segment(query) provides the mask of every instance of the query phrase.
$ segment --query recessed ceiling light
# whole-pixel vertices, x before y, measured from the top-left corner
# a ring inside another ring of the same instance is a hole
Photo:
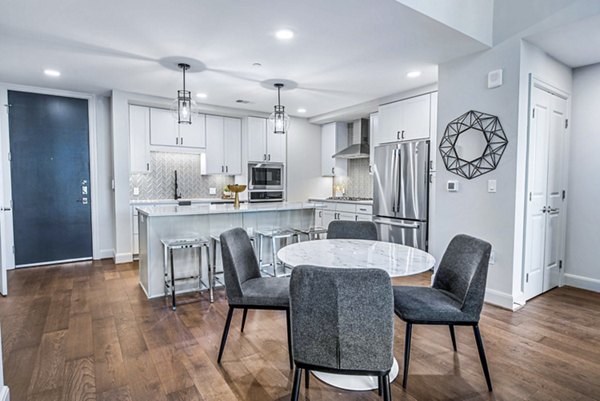
[[[195,95],[199,98],[207,98],[207,94],[205,93],[198,93]]]
[[[420,76],[421,75],[421,71],[412,71],[408,73],[407,72],[407,77],[410,78],[416,78]]]
[[[276,32],[276,37],[281,40],[288,40],[294,37],[294,33],[292,30],[288,29],[281,29]]]
[[[307,110],[304,108],[300,108],[296,110],[298,111],[296,112],[301,113],[306,113]]]
[[[62,74],[59,71],[50,69],[45,69],[44,72],[45,75],[53,77],[58,77]]]

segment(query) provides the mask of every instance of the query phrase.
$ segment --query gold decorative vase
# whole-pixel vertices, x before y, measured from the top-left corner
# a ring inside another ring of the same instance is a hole
[[[235,194],[234,203],[234,208],[239,210],[240,206],[239,197],[239,193],[243,192],[248,187],[245,185],[234,184],[232,185],[227,185],[228,190]]]

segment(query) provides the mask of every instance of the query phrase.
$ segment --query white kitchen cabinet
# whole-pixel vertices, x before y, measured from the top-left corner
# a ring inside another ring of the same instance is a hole
[[[202,168],[202,174],[210,175],[214,174],[241,175],[242,170],[241,161],[241,119],[235,118],[207,115],[206,118],[206,151]]]
[[[180,147],[202,149],[206,147],[206,121],[205,123],[206,116],[203,114],[194,113],[192,116],[192,124],[178,124],[179,134],[179,140],[178,142]]]
[[[372,113],[369,118],[370,122],[369,137],[370,150],[369,159],[369,173],[372,174],[374,166],[375,142],[376,137],[377,138],[379,127],[379,113]]]
[[[358,214],[356,214],[356,221],[372,221],[372,215]]]
[[[154,146],[167,146],[174,147],[179,145],[179,137],[177,123],[169,110],[156,108],[150,108],[150,144]]]
[[[241,120],[238,118],[234,118],[224,117],[224,130],[223,134],[224,138],[224,157],[223,157],[225,168],[225,173],[229,175],[242,175],[241,135]]]
[[[129,105],[129,127],[130,149],[130,173],[144,173],[150,171],[150,151],[149,147],[150,127],[150,110],[148,107]]]
[[[150,108],[150,145],[156,150],[179,152],[198,152],[206,146],[206,138],[205,115],[196,113],[192,114],[192,124],[178,124],[169,110],[156,108]]]
[[[334,154],[348,146],[348,129],[346,123],[329,123],[322,126],[321,131],[321,176],[343,176],[347,174],[347,159],[331,158]]]
[[[323,224],[323,210],[321,209],[316,209],[315,211],[315,215],[314,226],[317,227],[325,227]]]
[[[323,210],[322,213],[322,227],[327,228],[332,221],[336,220],[337,213],[333,210]]]
[[[343,212],[337,212],[337,220],[356,221],[356,217],[355,213]]]
[[[431,111],[431,95],[427,94],[383,105],[379,107],[379,125],[373,142],[374,146],[384,143],[412,140],[426,138],[430,137]]]
[[[284,163],[286,162],[286,135],[282,134],[276,134],[268,129],[267,119],[255,117],[248,117],[248,161],[253,162],[261,162],[266,161]]]

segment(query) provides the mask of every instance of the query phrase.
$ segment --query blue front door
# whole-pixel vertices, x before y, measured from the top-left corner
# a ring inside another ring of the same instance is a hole
[[[16,266],[56,262],[92,257],[92,235],[90,197],[88,100],[15,91],[8,91],[8,100],[10,105],[9,124],[15,255]]]

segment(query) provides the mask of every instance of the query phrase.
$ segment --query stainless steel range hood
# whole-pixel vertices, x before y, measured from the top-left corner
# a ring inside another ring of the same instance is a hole
[[[335,158],[350,159],[369,158],[370,153],[369,138],[369,119],[361,119],[353,122],[351,126],[352,132],[352,145],[338,152],[331,157]]]

